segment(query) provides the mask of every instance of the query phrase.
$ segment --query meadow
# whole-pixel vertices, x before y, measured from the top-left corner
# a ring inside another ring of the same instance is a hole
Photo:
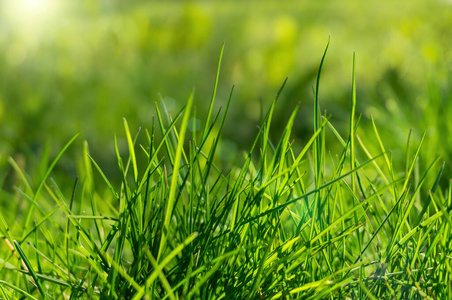
[[[28,12],[27,22],[14,15],[23,8],[2,2],[0,40],[5,67],[0,70],[0,236],[0,294],[2,299],[446,299],[452,296],[450,277],[450,212],[452,205],[449,129],[450,74],[452,57],[444,37],[450,32],[448,2],[357,5],[349,0],[341,4],[281,3],[277,8],[269,1],[238,6],[236,2],[147,3],[139,1],[134,4],[70,4],[46,9],[47,18]]]

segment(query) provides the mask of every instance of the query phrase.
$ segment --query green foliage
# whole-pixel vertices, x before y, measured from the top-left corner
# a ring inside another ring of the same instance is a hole
[[[421,166],[427,168],[431,152],[440,153],[445,160],[450,160],[450,124],[440,115],[450,115],[451,89],[450,75],[452,55],[447,37],[452,36],[452,17],[449,1],[380,1],[372,3],[317,1],[226,1],[105,1],[97,4],[90,1],[22,0],[20,1],[0,1],[0,167],[8,166],[7,158],[12,155],[34,178],[42,176],[46,166],[44,159],[48,152],[53,156],[76,131],[92,145],[107,145],[90,149],[102,166],[114,164],[112,132],[121,132],[120,119],[125,116],[131,128],[150,124],[156,112],[153,104],[161,93],[169,113],[174,114],[183,106],[190,89],[196,86],[195,103],[197,116],[207,115],[216,60],[220,46],[225,41],[227,49],[222,70],[222,77],[217,94],[222,103],[226,102],[230,86],[236,85],[234,101],[227,118],[242,130],[227,126],[222,134],[226,142],[237,144],[238,149],[248,149],[255,133],[254,129],[284,77],[290,78],[275,110],[270,137],[277,141],[292,111],[285,109],[300,102],[301,117],[294,121],[293,136],[308,141],[314,116],[311,112],[312,88],[315,84],[318,64],[326,36],[331,34],[333,50],[327,58],[328,67],[323,71],[322,108],[334,113],[339,131],[346,131],[350,96],[349,64],[345,58],[356,50],[358,63],[357,110],[363,113],[363,119],[374,117],[382,136],[397,157],[396,163],[403,161],[403,147],[410,128],[423,128],[429,123],[431,128]],[[72,162],[80,157],[76,147],[70,149],[60,165],[60,177],[69,172],[75,174]],[[115,184],[122,179],[110,168],[103,169]],[[32,7],[40,2],[50,4],[47,10]],[[364,133],[372,129],[366,121],[359,127]],[[451,168],[446,168],[444,174],[451,175]],[[238,153],[231,147],[232,156]],[[412,133],[419,139],[417,130]]]
[[[59,187],[58,178],[52,179],[49,175],[73,139],[63,149],[45,171],[36,187],[29,183],[29,177],[12,158],[10,162],[18,174],[15,195],[2,191],[2,197],[9,200],[9,211],[0,212],[0,232],[6,247],[2,247],[0,291],[3,298],[142,299],[446,299],[452,295],[450,273],[452,188],[439,185],[445,166],[438,166],[438,159],[429,160],[426,169],[420,163],[421,151],[428,134],[422,134],[413,153],[408,140],[406,162],[397,164],[373,121],[367,124],[366,139],[362,138],[358,124],[366,121],[355,115],[356,104],[355,59],[353,59],[352,96],[348,130],[343,134],[321,112],[321,71],[326,55],[326,48],[318,72],[315,94],[313,134],[309,140],[301,143],[291,140],[295,120],[300,117],[299,106],[288,109],[290,116],[278,140],[272,139],[273,120],[287,81],[281,87],[261,122],[251,146],[241,163],[224,172],[221,156],[223,144],[222,136],[232,96],[232,90],[225,106],[214,113],[218,76],[202,133],[189,132],[190,121],[197,117],[192,93],[183,109],[173,117],[162,104],[156,104],[156,119],[146,131],[132,135],[128,122],[124,119],[125,134],[114,138],[114,149],[121,182],[117,184],[109,180],[85,141],[83,149],[85,156],[78,179],[69,193]]]

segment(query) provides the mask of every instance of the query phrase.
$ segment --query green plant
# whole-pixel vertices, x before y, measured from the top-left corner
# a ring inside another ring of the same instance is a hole
[[[444,166],[437,170],[437,158],[424,171],[418,168],[418,158],[426,133],[422,136],[413,155],[406,153],[406,169],[396,169],[374,122],[372,124],[376,153],[371,152],[356,132],[361,118],[356,116],[355,59],[353,65],[351,108],[349,131],[343,136],[320,112],[320,78],[327,47],[319,68],[315,90],[313,135],[303,146],[290,139],[299,104],[293,109],[279,141],[269,139],[275,107],[286,82],[281,87],[259,127],[250,151],[244,155],[242,165],[224,173],[220,167],[219,151],[224,151],[221,136],[233,93],[233,88],[225,107],[213,112],[219,69],[209,110],[202,132],[187,133],[190,117],[194,116],[192,92],[182,111],[172,118],[163,106],[156,105],[157,116],[141,144],[139,132],[133,137],[124,118],[128,155],[124,158],[115,136],[116,159],[122,180],[120,187],[113,185],[89,153],[88,144],[84,143],[85,158],[71,195],[67,195],[58,186],[57,181],[49,177],[58,160],[74,139],[59,153],[35,189],[14,160],[10,160],[24,188],[16,188],[17,197],[10,194],[10,205],[23,208],[25,214],[14,219],[1,216],[0,231],[8,249],[2,249],[0,292],[4,299],[24,298],[184,299],[444,299],[450,296],[450,236],[452,197],[450,186],[442,191],[438,186]],[[341,149],[337,154],[329,152],[326,135],[332,135]],[[426,180],[431,175],[435,184],[424,188]]]

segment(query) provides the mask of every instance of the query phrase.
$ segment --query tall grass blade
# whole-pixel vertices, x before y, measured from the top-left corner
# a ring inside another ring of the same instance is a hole
[[[223,43],[221,48],[217,66],[216,76],[215,77],[215,81],[209,108],[205,125],[202,136],[204,140],[207,136],[207,129],[210,125],[210,118],[212,113],[213,107],[215,101],[218,83],[220,72],[221,62],[222,60],[225,43]]]
[[[163,221],[162,235],[161,239],[158,253],[157,258],[157,262],[161,262],[161,256],[164,250],[170,229],[169,226],[173,212],[173,208],[175,200],[177,187],[179,178],[179,170],[181,162],[181,158],[185,139],[185,135],[188,125],[191,109],[193,102],[194,92],[193,90],[188,99],[181,125],[180,135],[175,155],[173,170],[170,187],[168,199],[167,199],[165,215]]]

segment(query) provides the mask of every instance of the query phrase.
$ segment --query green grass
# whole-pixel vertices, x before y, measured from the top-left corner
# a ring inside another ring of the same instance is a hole
[[[227,111],[234,103],[232,89],[228,100],[218,112],[213,110],[218,81],[218,71],[210,108],[201,133],[187,131],[192,117],[196,117],[192,91],[184,108],[174,117],[160,104],[156,104],[156,117],[149,130],[133,134],[124,118],[125,135],[115,137],[116,160],[122,183],[118,185],[111,183],[84,142],[84,161],[71,193],[59,187],[57,178],[50,177],[53,169],[75,138],[71,139],[35,184],[12,158],[10,163],[17,173],[15,194],[1,193],[8,200],[11,212],[20,212],[15,216],[6,211],[0,213],[0,230],[4,243],[0,250],[0,294],[2,299],[98,299],[447,299],[451,296],[450,267],[451,250],[450,237],[452,198],[451,186],[439,186],[444,166],[435,158],[423,169],[419,163],[426,132],[419,138],[408,139],[404,164],[395,163],[373,120],[365,137],[359,135],[359,123],[364,122],[356,112],[355,61],[353,57],[351,102],[348,133],[337,130],[331,118],[321,114],[321,72],[328,46],[320,63],[314,97],[313,135],[304,145],[292,140],[294,122],[299,116],[299,105],[285,108],[290,116],[279,139],[271,140],[272,121],[285,80],[258,128],[250,150],[242,156],[241,163],[226,169],[222,167],[222,129],[228,125]],[[411,142],[416,144],[414,153],[409,151]],[[121,151],[125,142],[129,151]]]

